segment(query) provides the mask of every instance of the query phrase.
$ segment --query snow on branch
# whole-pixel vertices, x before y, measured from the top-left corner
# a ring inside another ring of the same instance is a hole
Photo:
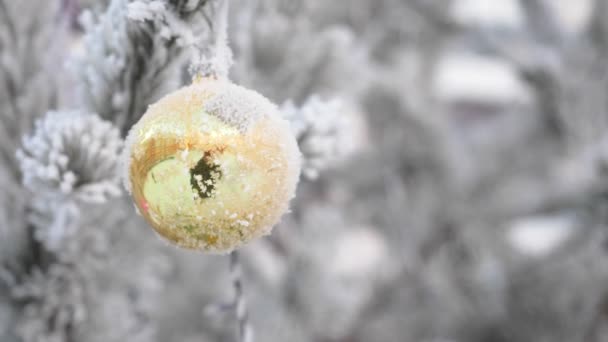
[[[52,85],[58,78],[56,69],[51,72],[51,66],[55,69],[62,56],[60,52],[63,46],[64,26],[60,19],[58,1],[28,0],[26,1],[0,1],[0,168],[11,168],[14,164],[14,154],[20,141],[20,137],[31,129],[34,120],[43,113],[57,105],[58,89]],[[11,177],[17,174],[13,168]]]
[[[104,202],[108,197],[120,195],[120,189],[117,183],[117,159],[122,146],[122,142],[118,130],[110,123],[102,120],[96,116],[77,112],[49,112],[45,117],[36,122],[36,128],[32,135],[25,137],[23,141],[23,149],[18,151],[18,157],[23,175],[24,185],[33,193],[39,196],[56,195],[71,196],[78,200],[86,202]]]
[[[65,25],[59,14],[59,1],[33,0],[9,1],[2,0],[0,4],[0,188],[2,192],[0,199],[0,263],[11,260],[24,252],[27,238],[27,225],[25,217],[27,198],[19,181],[19,169],[15,156],[22,135],[30,131],[36,118],[57,105],[60,91],[55,85],[60,74],[56,70],[62,59],[64,49]]]
[[[141,0],[129,3],[125,0],[113,0],[106,12],[97,18],[90,12],[85,12],[81,20],[87,34],[83,37],[83,53],[72,61],[72,68],[79,79],[79,92],[85,108],[116,124],[123,135],[138,120],[148,105],[170,90],[176,89],[182,81],[182,69],[185,53],[197,37],[205,32],[205,20],[200,9],[207,2],[203,0],[175,1]]]
[[[31,135],[24,137],[22,148],[16,153],[23,176],[23,184],[29,191],[31,198],[30,205],[33,210],[29,220],[36,227],[35,238],[40,241],[50,250],[56,249],[64,238],[76,230],[75,219],[79,214],[78,203],[102,203],[111,197],[115,197],[121,194],[117,174],[118,156],[122,147],[122,139],[117,128],[95,115],[67,111],[65,112],[50,112],[43,118],[36,122],[36,128]]]
[[[335,164],[349,153],[353,147],[354,143],[352,137],[356,133],[353,129],[354,118],[348,112],[348,105],[337,99],[325,101],[313,94],[301,107],[297,107],[290,101],[286,102],[281,109],[283,114],[290,122],[292,130],[296,137],[303,156],[302,172],[308,179],[315,179],[319,176],[319,172]]]

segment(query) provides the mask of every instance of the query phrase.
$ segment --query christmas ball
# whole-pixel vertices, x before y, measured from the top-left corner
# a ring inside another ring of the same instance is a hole
[[[228,252],[257,237],[267,234],[287,210],[289,201],[293,197],[300,172],[300,153],[287,121],[283,120],[275,105],[258,93],[223,80],[203,79],[167,95],[151,106],[129,133],[124,154],[125,185],[130,192],[138,211],[160,236],[181,247],[214,252]]]

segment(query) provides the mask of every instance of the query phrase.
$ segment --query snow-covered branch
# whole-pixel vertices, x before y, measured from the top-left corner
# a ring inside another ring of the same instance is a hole
[[[205,22],[200,9],[207,2],[203,0],[187,1],[136,1],[129,3],[125,0],[113,0],[106,12],[96,18],[92,12],[85,12],[81,20],[87,34],[83,38],[82,54],[73,61],[72,68],[78,78],[78,93],[85,108],[116,124],[123,134],[138,120],[148,105],[170,90],[178,87],[183,80],[184,53],[200,35],[205,33]]]

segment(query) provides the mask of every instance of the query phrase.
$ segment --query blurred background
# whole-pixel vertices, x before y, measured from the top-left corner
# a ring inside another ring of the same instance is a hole
[[[246,299],[256,341],[373,342],[608,342],[608,0],[230,0],[229,40],[235,56],[231,79],[272,99],[290,121],[304,158],[304,169],[291,210],[267,238],[257,240],[240,250]],[[125,134],[150,103],[187,82],[192,40],[199,49],[209,40],[210,20],[205,10],[213,0],[0,0],[0,342],[237,341],[235,314],[209,310],[210,306],[233,298],[227,257],[183,251],[160,240],[135,211],[129,196],[121,188],[116,170]]]

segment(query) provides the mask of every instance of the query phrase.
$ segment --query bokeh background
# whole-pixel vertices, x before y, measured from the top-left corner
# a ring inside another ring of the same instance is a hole
[[[304,171],[291,209],[269,237],[255,241],[240,251],[249,316],[257,341],[376,342],[608,342],[608,0],[230,0],[229,40],[235,56],[231,79],[272,99],[290,121],[304,157]],[[209,40],[210,21],[206,11],[213,0],[0,0],[0,342],[237,341],[235,313],[208,309],[233,297],[227,257],[183,251],[160,240],[136,212],[116,173],[125,134],[150,103],[189,81],[187,65]]]

